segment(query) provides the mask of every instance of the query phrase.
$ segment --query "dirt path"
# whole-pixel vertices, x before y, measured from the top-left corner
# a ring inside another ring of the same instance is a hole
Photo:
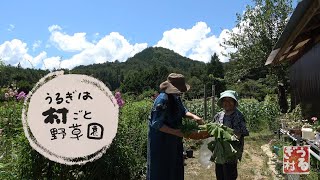
[[[267,149],[269,140],[272,138],[260,137],[254,137],[256,138],[245,139],[245,145],[244,152],[242,160],[238,166],[238,180],[264,180],[283,179],[280,177],[276,177],[275,172],[269,168],[270,164],[269,158],[266,153],[267,152],[272,155],[271,151]],[[199,151],[194,151],[194,158],[190,158],[186,159],[185,174],[185,180],[206,180],[215,179],[214,166],[213,164],[208,170],[198,162],[199,156]]]

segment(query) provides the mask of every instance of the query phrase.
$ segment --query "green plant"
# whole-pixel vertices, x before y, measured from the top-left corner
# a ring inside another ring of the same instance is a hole
[[[22,102],[11,102],[1,103],[0,110],[0,129],[2,129],[0,140],[0,180],[13,179],[83,179],[144,179],[146,168],[147,144],[147,118],[150,112],[152,101],[147,101],[131,102],[126,100],[126,104],[121,108],[117,134],[115,138],[105,154],[99,159],[81,166],[69,166],[53,162],[45,158],[36,151],[32,149],[24,134],[21,121]]]
[[[195,100],[189,101],[185,101],[185,105],[188,110],[193,113],[203,118],[205,118],[204,107],[204,100],[202,99],[197,99]],[[209,122],[212,121],[215,114],[212,114],[212,106],[211,99],[208,99],[207,102],[207,119],[204,119]],[[214,113],[221,111],[221,108],[219,107],[215,104],[214,111]],[[214,101],[217,102],[217,100]]]
[[[19,140],[23,134],[20,117],[20,113],[16,112],[21,112],[22,108],[22,103],[20,102],[9,101],[1,103],[0,110],[0,127],[1,131],[0,140],[0,179],[16,179],[18,174],[17,171],[18,167],[16,163],[19,159],[17,155],[19,150]]]
[[[296,106],[291,112],[287,113],[284,114],[280,116],[281,122],[285,126],[286,126],[285,128],[293,129],[297,129],[301,128],[304,124],[303,120],[302,111],[300,104]]]
[[[143,94],[141,94],[136,97],[136,101],[140,101],[145,99],[148,100],[152,99],[152,97],[158,92],[152,89],[150,90],[146,90],[141,93]]]
[[[318,121],[317,117],[312,117],[311,119],[312,125],[312,129],[313,127],[314,131],[320,132],[320,121]]]
[[[303,118],[301,105],[299,103],[292,111],[291,113],[287,113],[289,119],[296,121],[298,120],[302,120]]]
[[[277,129],[280,124],[278,116],[280,115],[280,109],[277,103],[274,99],[275,99],[275,95],[267,95],[264,101],[260,102],[255,99],[240,99],[238,108],[243,114],[245,116],[246,124],[249,130],[253,132],[258,132],[262,130],[269,130],[273,131]],[[204,103],[202,99],[197,99],[199,100],[186,101],[185,104],[188,110],[194,113],[203,118],[204,118]],[[212,121],[215,114],[212,114],[211,109],[212,105],[211,101],[207,101],[207,121]],[[215,108],[214,112],[216,113],[223,110],[215,104]],[[217,100],[214,101],[217,102]]]
[[[266,96],[265,100],[261,102],[258,101],[254,99],[240,99],[239,102],[239,110],[244,114],[247,125],[250,131],[257,132],[267,129],[273,131],[277,129],[280,123],[278,117],[280,114],[280,109],[277,103],[278,102],[271,100],[275,97],[270,96]]]

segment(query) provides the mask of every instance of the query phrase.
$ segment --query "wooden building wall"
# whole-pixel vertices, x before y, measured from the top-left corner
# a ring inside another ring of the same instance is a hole
[[[306,53],[297,61],[290,68],[290,80],[292,95],[291,99],[295,105],[302,103],[303,110],[306,118],[310,118],[310,116],[317,116],[319,119],[320,113],[320,43],[319,43]]]

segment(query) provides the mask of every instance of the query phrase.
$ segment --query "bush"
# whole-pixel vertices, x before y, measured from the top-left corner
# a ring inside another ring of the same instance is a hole
[[[263,130],[269,130],[273,131],[277,129],[280,123],[278,121],[278,117],[280,114],[280,110],[276,100],[276,95],[267,95],[264,101],[260,102],[255,99],[240,99],[238,108],[243,114],[245,116],[246,124],[249,130],[253,132],[257,132]],[[199,100],[187,101],[186,100],[185,104],[188,110],[203,118],[204,118],[204,103],[202,99],[197,99]],[[208,99],[207,104],[207,121],[212,121],[214,116],[211,109],[212,105],[212,101]],[[222,109],[215,104],[215,108],[214,113],[221,111]],[[217,102],[217,99],[214,101]]]
[[[64,165],[50,161],[31,148],[28,141],[24,135],[21,120],[22,103],[13,102],[5,106],[1,105],[0,110],[0,128],[3,128],[2,135],[0,138],[0,153],[3,157],[0,156],[0,179],[89,179],[143,179],[146,171],[147,143],[147,118],[150,112],[152,101],[128,102],[126,100],[126,105],[120,111],[120,115],[117,134],[115,138],[106,153],[99,159],[93,162],[81,166],[77,165],[71,166]]]
[[[280,126],[280,121],[279,117],[281,113],[279,104],[277,102],[277,96],[275,95],[267,95],[263,103],[263,112],[265,121],[268,123],[268,126],[271,131],[273,131],[277,130]]]
[[[267,129],[273,131],[279,128],[280,123],[278,117],[280,114],[280,109],[275,98],[277,97],[274,95],[267,95],[264,101],[260,102],[254,99],[242,99],[239,101],[240,107],[239,105],[239,110],[244,114],[246,121],[248,129],[253,132],[258,132]]]
[[[277,89],[276,88],[276,84],[272,83],[270,84],[266,82],[266,79],[261,79],[257,80],[247,79],[247,80],[237,83],[235,83],[231,85],[228,86],[228,89],[232,89],[238,92],[239,95],[244,98],[254,98],[258,100],[259,101],[263,101],[266,95],[275,93]]]
[[[148,100],[152,99],[153,96],[158,93],[156,90],[150,89],[152,90],[146,90],[141,93],[143,94],[141,94],[136,97],[136,101],[140,101],[145,99]]]
[[[202,99],[197,99],[195,100],[189,101],[185,101],[185,105],[188,110],[193,113],[204,119],[205,118],[204,107],[204,100]],[[212,102],[211,98],[208,98],[207,101],[207,119],[204,120],[208,121],[212,121],[214,116],[212,113]],[[216,105],[216,102],[215,104],[214,113],[221,111],[221,108]],[[217,102],[217,99],[214,101]]]

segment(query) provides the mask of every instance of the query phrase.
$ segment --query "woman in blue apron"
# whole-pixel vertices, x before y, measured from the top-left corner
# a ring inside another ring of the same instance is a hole
[[[156,99],[155,99],[151,114],[151,118],[149,120],[148,143],[148,151],[147,180],[184,180],[183,149],[182,140],[184,136],[179,127],[182,123],[182,118],[185,117],[195,120],[198,124],[203,124],[202,118],[198,117],[187,110],[183,104],[181,98],[181,94],[188,91],[190,87],[189,85],[185,83],[185,77],[181,74],[171,73],[167,78],[167,80],[160,84],[160,93]]]

